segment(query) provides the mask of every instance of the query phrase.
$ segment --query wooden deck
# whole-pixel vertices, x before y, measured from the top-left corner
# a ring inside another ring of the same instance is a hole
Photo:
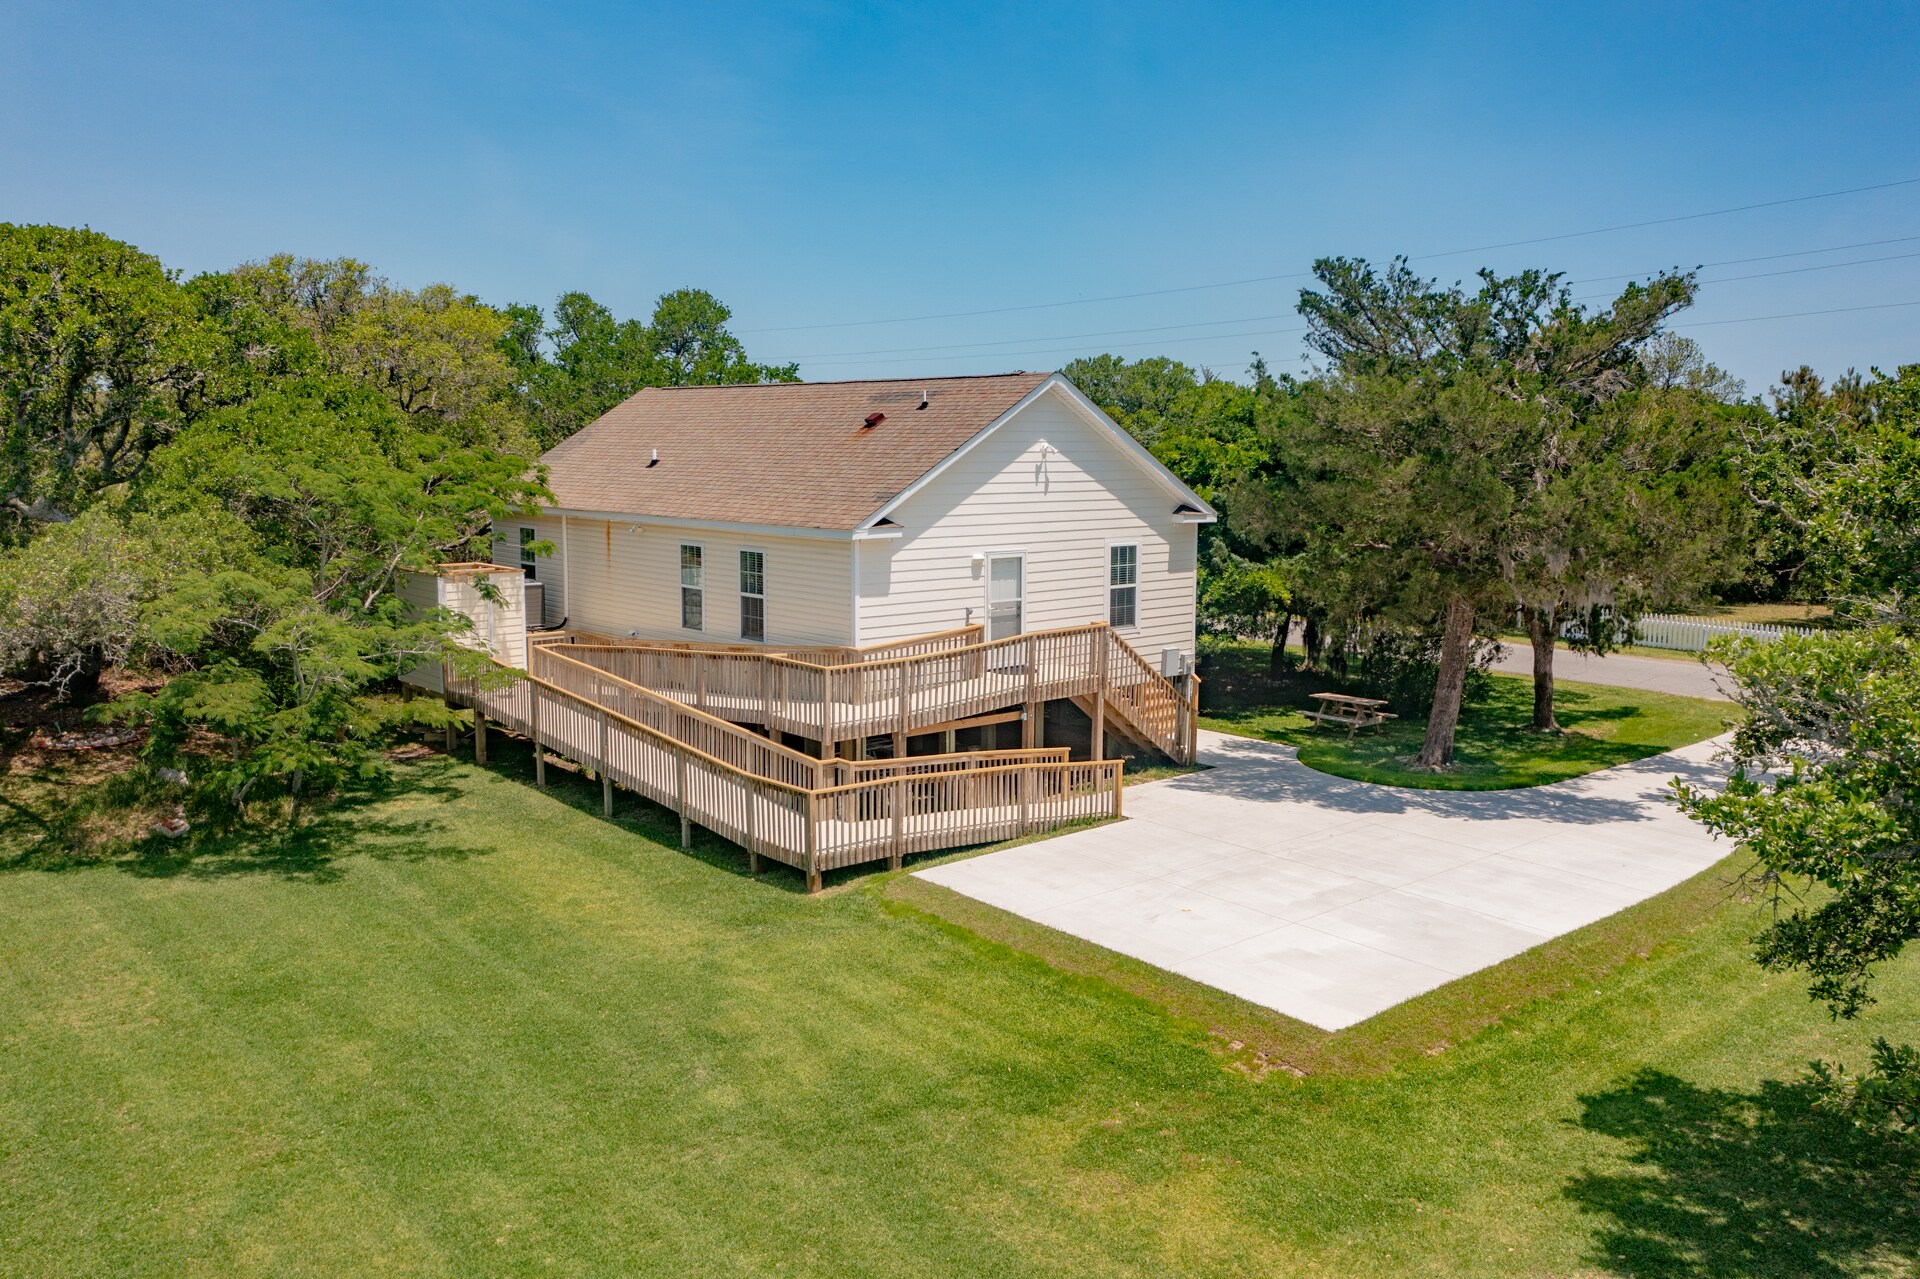
[[[1121,815],[1121,762],[1070,763],[1062,750],[983,752],[882,761],[822,761],[794,752],[675,700],[570,661],[549,664],[577,686],[570,688],[499,665],[481,678],[443,673],[448,698],[476,710],[476,753],[483,759],[489,722],[535,742],[537,775],[543,783],[547,750],[572,759],[602,778],[604,803],[610,814],[617,785],[678,811],[685,843],[696,824],[744,847],[755,870],[762,856],[801,869],[811,890],[818,890],[824,871],[884,858],[897,867],[907,854],[1010,838],[1075,822]]]
[[[534,646],[529,655],[533,674],[563,684],[578,677],[571,667],[582,664],[721,719],[830,743],[883,734],[905,735],[967,717],[1070,698],[1085,705],[1096,722],[1184,764],[1195,757],[1197,689],[1180,690],[1103,623],[981,642],[977,626],[885,646],[881,650],[775,651],[745,647],[589,642],[605,638],[576,636]],[[827,663],[815,657],[858,658]]]
[[[906,855],[999,840],[1121,814],[1120,761],[1071,762],[1064,748],[973,752],[876,760],[822,758],[789,748],[768,735],[785,732],[828,745],[882,733],[900,735],[1012,708],[1068,697],[1089,708],[1097,743],[1106,727],[1181,761],[1194,757],[1196,689],[1177,689],[1104,624],[984,641],[977,626],[866,649],[822,648],[772,651],[750,646],[639,643],[575,632],[534,637],[526,673],[498,665],[480,678],[443,673],[448,697],[476,710],[476,751],[483,759],[488,724],[531,738],[542,783],[547,751],[569,758],[599,777],[609,813],[618,786],[678,811],[685,841],[696,824],[745,847],[756,870],[761,857],[797,867],[816,890],[826,870],[883,859],[897,866]]]

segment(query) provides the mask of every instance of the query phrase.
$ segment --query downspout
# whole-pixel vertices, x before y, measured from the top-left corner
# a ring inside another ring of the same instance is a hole
[[[852,631],[850,639],[850,647],[859,648],[861,643],[860,626],[859,558],[860,539],[857,532],[851,540],[850,572],[851,584],[851,613]]]
[[[569,528],[568,517],[563,513],[562,518],[562,587],[563,619],[570,617],[571,590],[570,547],[568,534]]]

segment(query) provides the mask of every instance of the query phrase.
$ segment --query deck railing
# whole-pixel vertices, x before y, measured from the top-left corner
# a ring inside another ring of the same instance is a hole
[[[576,659],[570,649],[543,647],[529,652],[530,671],[537,677],[592,704],[605,706],[631,721],[645,725],[755,776],[799,787],[818,788],[835,780],[826,768],[831,762],[814,758],[648,688]]]
[[[1024,634],[980,643],[978,626],[899,643],[895,654],[863,649],[861,661],[827,664],[795,656],[727,646],[573,644],[565,654],[628,682],[721,717],[826,742],[838,742],[878,734],[902,734],[1015,705],[1065,698],[1105,697],[1114,713],[1152,746],[1175,759],[1190,763],[1194,753],[1196,679],[1184,690],[1165,678],[1105,623]],[[536,662],[557,651],[542,647]]]
[[[799,784],[755,771],[755,767],[778,771],[777,754],[731,758],[752,735],[681,706],[664,707],[609,680],[546,662],[576,684],[571,688],[497,665],[494,679],[442,671],[447,698],[476,709],[476,753],[484,758],[488,721],[534,741],[537,776],[543,785],[548,750],[569,758],[601,776],[605,809],[611,814],[615,784],[678,811],[684,844],[696,823],[745,848],[755,871],[762,856],[799,868],[815,891],[825,871],[885,857],[896,866],[910,853],[986,842],[1055,828],[1068,822],[1121,815],[1121,763],[1068,763],[1062,751],[973,752],[889,761],[826,761],[837,771],[844,765],[849,779],[838,785]],[[653,724],[615,707],[611,701],[657,719]]]

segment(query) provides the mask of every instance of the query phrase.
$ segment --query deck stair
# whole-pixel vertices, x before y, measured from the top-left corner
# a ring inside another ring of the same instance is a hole
[[[977,626],[865,649],[770,650],[737,646],[622,642],[588,634],[554,637],[530,648],[532,673],[556,680],[566,665],[587,665],[624,682],[724,720],[829,743],[885,734],[903,736],[971,716],[1063,698],[1079,703],[1096,723],[1174,760],[1192,763],[1196,744],[1197,677],[1189,676],[1185,689],[1166,678],[1104,622],[983,642]]]

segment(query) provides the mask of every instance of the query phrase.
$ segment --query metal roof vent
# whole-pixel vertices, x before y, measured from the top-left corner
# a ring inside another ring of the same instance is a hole
[[[867,415],[864,420],[864,424],[862,429],[870,429],[876,426],[885,420],[885,413],[876,411]]]

